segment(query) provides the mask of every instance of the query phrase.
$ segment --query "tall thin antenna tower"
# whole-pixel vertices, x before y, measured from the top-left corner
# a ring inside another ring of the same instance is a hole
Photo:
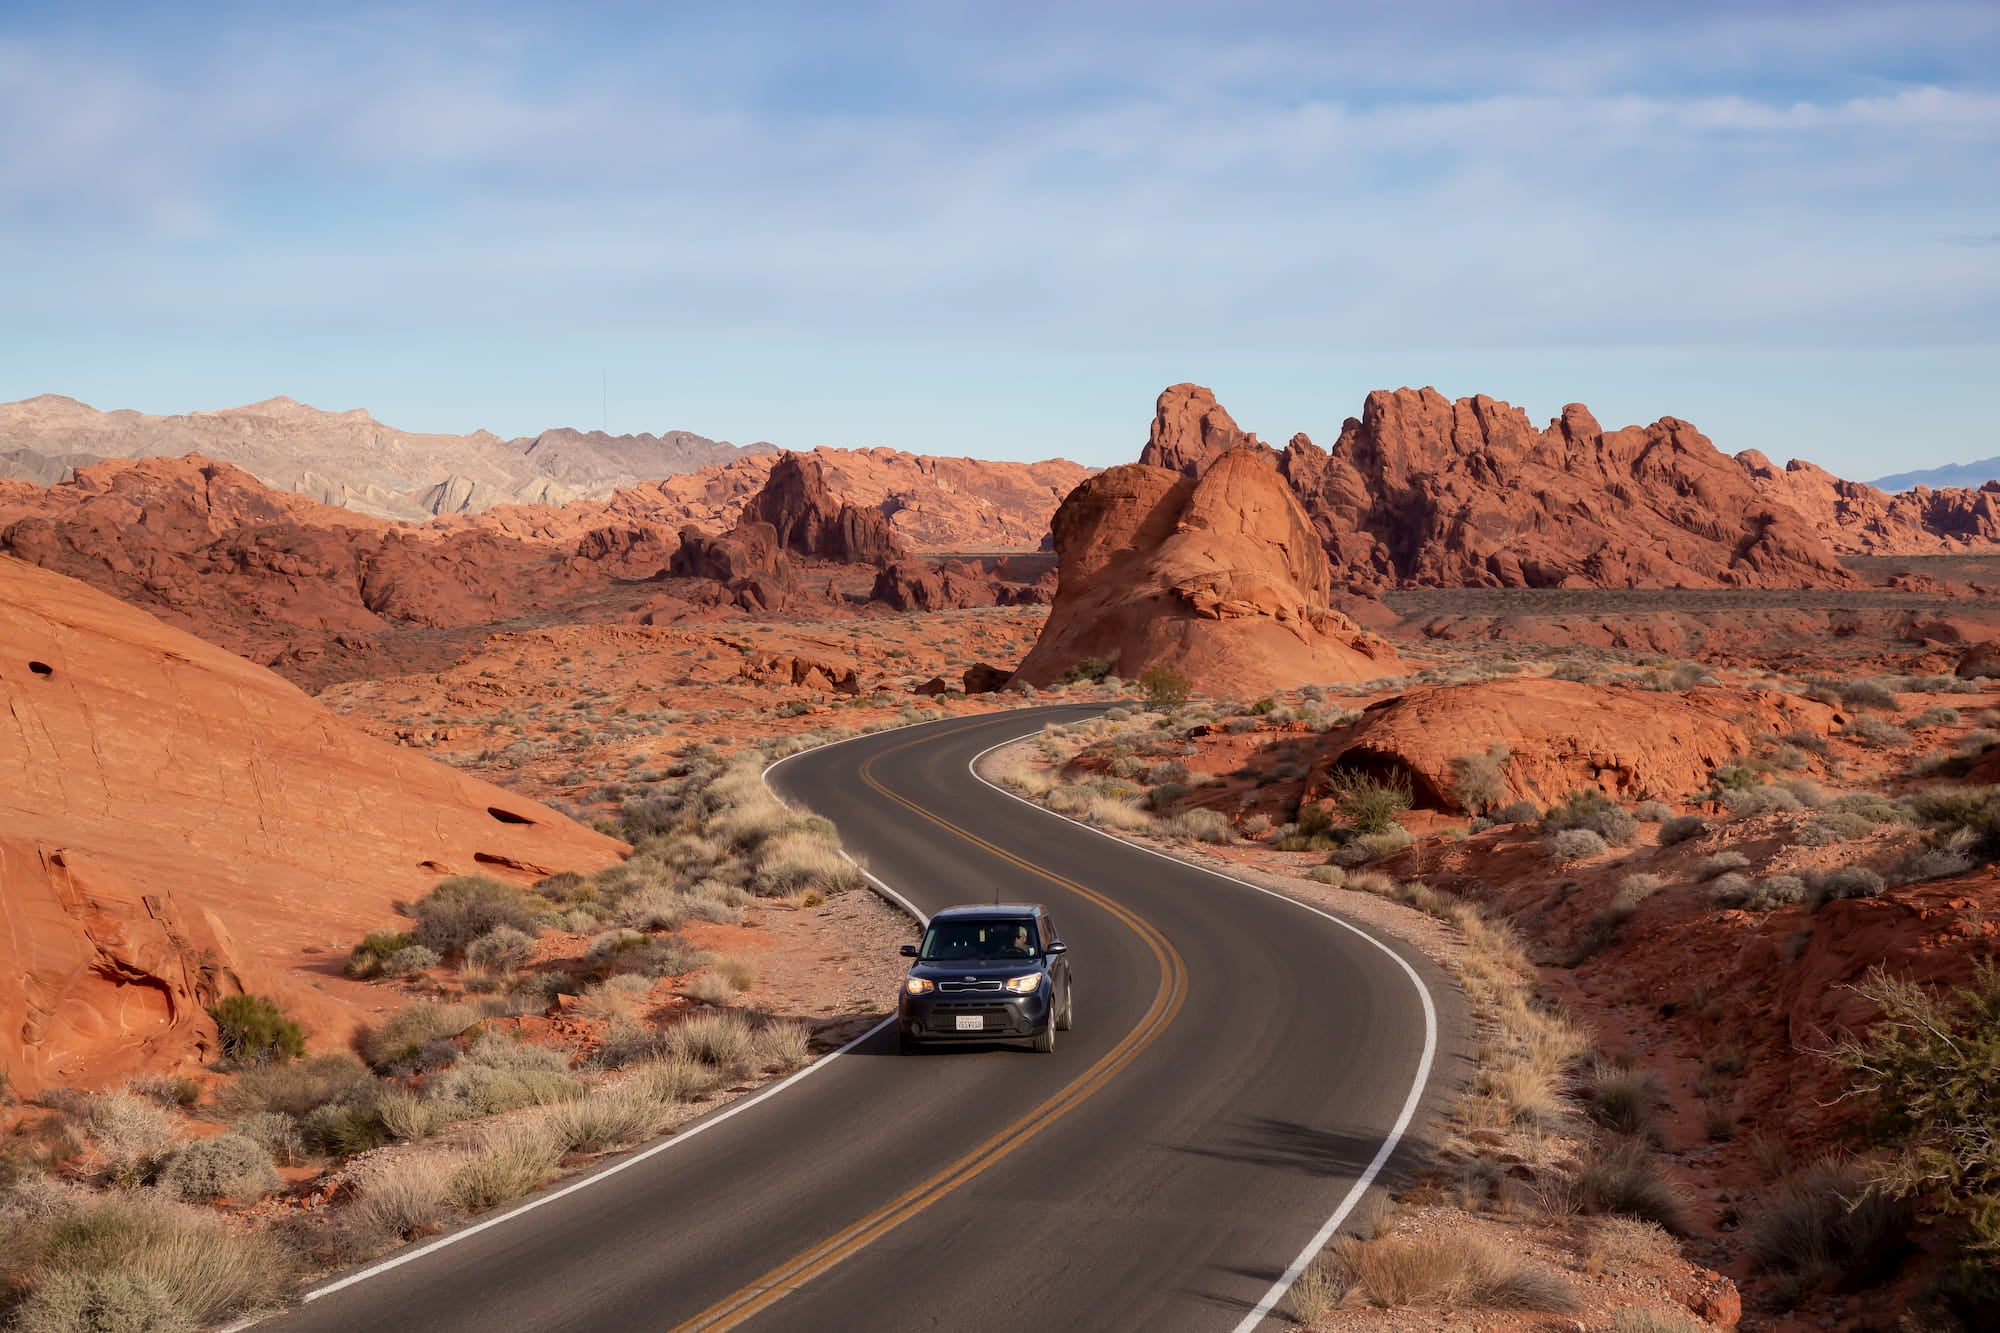
[[[608,370],[601,370],[601,428],[608,436]]]

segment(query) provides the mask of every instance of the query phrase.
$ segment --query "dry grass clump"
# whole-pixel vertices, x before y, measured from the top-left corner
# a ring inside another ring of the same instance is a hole
[[[546,1132],[546,1125],[537,1121],[500,1121],[484,1128],[453,1173],[449,1197],[454,1204],[473,1211],[498,1205],[538,1188],[554,1169],[561,1156],[561,1144]]]
[[[59,1192],[35,1198],[12,1192],[0,1198],[0,1257],[20,1297],[7,1326],[42,1333],[83,1329],[173,1329],[215,1326],[247,1312],[276,1305],[290,1286],[293,1266],[281,1250],[257,1234],[235,1230],[210,1213],[146,1192],[99,1195]]]
[[[1773,1294],[1785,1305],[1824,1282],[1834,1281],[1847,1286],[1863,1286],[1897,1265],[1910,1246],[1911,1208],[1909,1202],[1871,1187],[1862,1168],[1854,1162],[1821,1161],[1787,1177],[1765,1196],[1764,1204],[1747,1221],[1751,1256],[1764,1270],[1787,1275]]]
[[[1669,1104],[1667,1090],[1658,1075],[1649,1070],[1620,1067],[1614,1064],[1600,1063],[1594,1072],[1591,1089],[1592,1109],[1596,1117],[1608,1127],[1621,1134],[1634,1135],[1644,1132],[1649,1126],[1656,1111]]]
[[[1638,820],[1630,813],[1597,789],[1577,789],[1561,805],[1549,808],[1541,822],[1544,832],[1559,838],[1563,831],[1586,830],[1598,836],[1607,845],[1630,846],[1636,838]]]
[[[1592,1214],[1618,1213],[1655,1223],[1672,1234],[1685,1233],[1686,1196],[1677,1184],[1672,1181],[1641,1139],[1633,1138],[1596,1145],[1587,1153],[1572,1176],[1554,1190],[1556,1209]]]
[[[477,1009],[467,1004],[418,1001],[390,1016],[378,1027],[367,1033],[362,1040],[363,1053],[371,1066],[381,1072],[410,1060],[432,1042],[458,1037],[477,1025],[481,1017]]]
[[[1702,1333],[1710,1326],[1694,1320],[1681,1311],[1668,1308],[1650,1308],[1630,1307],[1614,1313],[1610,1326],[1610,1333]]]
[[[1330,1248],[1332,1258],[1344,1271],[1352,1293],[1382,1309],[1421,1305],[1455,1309],[1508,1309],[1566,1314],[1580,1307],[1574,1292],[1559,1275],[1504,1252],[1475,1237],[1388,1237],[1372,1240],[1343,1237]]]
[[[267,1148],[243,1134],[227,1132],[186,1143],[165,1158],[155,1182],[162,1191],[177,1198],[198,1202],[211,1202],[225,1198],[241,1202],[253,1201],[277,1189],[281,1182]]]
[[[1609,1269],[1631,1265],[1653,1268],[1663,1266],[1679,1256],[1678,1247],[1670,1236],[1655,1223],[1623,1216],[1606,1216],[1593,1219],[1586,1235],[1583,1258],[1586,1273],[1594,1276]]]
[[[156,1103],[128,1092],[114,1091],[90,1097],[86,1115],[87,1129],[105,1163],[107,1175],[116,1183],[135,1183],[150,1173],[156,1164],[173,1148],[176,1137],[173,1119]]]
[[[1511,757],[1510,748],[1497,742],[1485,751],[1457,756],[1451,761],[1453,772],[1453,796],[1459,807],[1468,813],[1478,815],[1501,804],[1507,794],[1505,767]]]
[[[1180,812],[1164,822],[1164,832],[1177,840],[1220,844],[1236,841],[1236,834],[1227,817],[1212,809],[1198,808]]]
[[[403,1155],[368,1177],[357,1198],[343,1213],[343,1220],[362,1237],[364,1246],[371,1249],[382,1243],[398,1243],[437,1231],[455,1214],[454,1183],[465,1162],[464,1155],[456,1152],[424,1152]]]

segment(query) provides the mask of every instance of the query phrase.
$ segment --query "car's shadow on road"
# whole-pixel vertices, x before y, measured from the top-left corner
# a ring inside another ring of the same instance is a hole
[[[1166,1145],[1171,1151],[1304,1173],[1318,1177],[1359,1177],[1380,1150],[1384,1136],[1378,1131],[1322,1130],[1294,1122],[1270,1118],[1261,1118],[1236,1124],[1233,1138],[1219,1145],[1186,1144]],[[1403,1160],[1423,1150],[1423,1145],[1406,1136],[1398,1146],[1396,1157]]]

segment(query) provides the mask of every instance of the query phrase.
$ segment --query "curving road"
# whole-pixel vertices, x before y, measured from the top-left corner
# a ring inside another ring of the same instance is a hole
[[[1281,898],[1105,837],[998,791],[973,775],[972,760],[998,744],[1098,710],[1058,706],[928,724],[805,752],[773,768],[768,779],[784,798],[834,819],[848,848],[886,886],[925,913],[963,901],[1045,901],[1072,948],[1078,1019],[1051,1056],[994,1047],[898,1057],[893,1032],[882,1030],[753,1104],[716,1113],[593,1179],[344,1279],[276,1322],[296,1329],[587,1330],[730,1328],[765,1330],[1225,1330],[1255,1327],[1290,1269],[1383,1161],[1400,1126],[1400,1152],[1417,1151],[1435,1101],[1461,1076],[1466,1024],[1456,989],[1423,957]]]

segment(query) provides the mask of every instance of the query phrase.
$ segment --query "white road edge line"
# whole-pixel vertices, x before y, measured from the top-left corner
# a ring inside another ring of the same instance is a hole
[[[835,1061],[879,1033],[894,1026],[896,1018],[892,1014],[849,1042],[754,1096],[732,1104],[683,1131],[563,1187],[463,1229],[309,1291],[300,1299],[307,1304],[429,1255],[605,1180],[691,1139],[774,1096]],[[842,849],[841,853],[872,885],[922,925],[928,924],[928,915],[857,862]],[[760,775],[768,791],[771,771],[792,757],[884,733],[871,732],[785,755],[765,767]],[[221,1333],[238,1333],[267,1317],[262,1315],[227,1326]]]
[[[1438,1027],[1435,1002],[1426,983],[1406,959],[1376,936],[1347,920],[1282,893],[1125,839],[1037,804],[985,778],[976,767],[988,755],[1024,737],[982,750],[967,763],[968,772],[980,783],[1024,805],[1125,846],[1273,898],[1323,918],[1355,934],[1392,959],[1409,978],[1420,998],[1425,1020],[1425,1042],[1415,1078],[1399,1116],[1370,1163],[1324,1223],[1255,1307],[1233,1328],[1232,1333],[1252,1333],[1282,1299],[1371,1186],[1406,1133],[1427,1088],[1436,1053]]]

